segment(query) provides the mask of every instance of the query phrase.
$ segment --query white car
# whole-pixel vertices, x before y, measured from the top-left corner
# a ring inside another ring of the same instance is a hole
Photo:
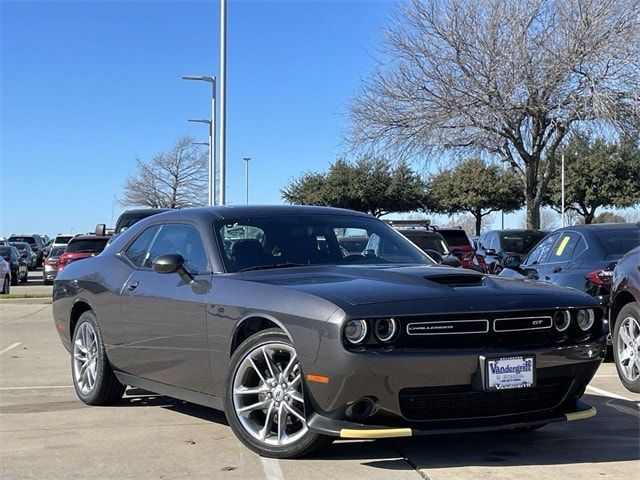
[[[0,290],[0,294],[10,294],[11,278],[11,274],[10,265],[0,256],[0,279],[2,282],[2,290]]]

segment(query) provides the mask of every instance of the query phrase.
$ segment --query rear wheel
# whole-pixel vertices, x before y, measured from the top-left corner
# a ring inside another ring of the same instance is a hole
[[[9,274],[8,276],[8,274],[4,277],[2,289],[2,294],[10,294],[11,279]]]
[[[107,358],[99,326],[93,311],[85,311],[80,317],[73,334],[72,353],[71,363],[74,388],[80,400],[89,405],[104,405],[118,402],[124,393],[125,387],[118,381],[113,372]]]
[[[312,432],[307,426],[305,413],[310,407],[304,398],[302,373],[294,347],[286,335],[278,329],[269,329],[255,334],[241,344],[232,357],[226,382],[227,390],[224,400],[225,412],[228,421],[236,436],[250,449],[263,456],[277,458],[293,458],[303,456],[331,443],[333,438]]]
[[[640,394],[640,305],[636,302],[631,302],[623,307],[617,315],[613,333],[613,348],[614,358],[619,377],[624,386],[630,391]]]

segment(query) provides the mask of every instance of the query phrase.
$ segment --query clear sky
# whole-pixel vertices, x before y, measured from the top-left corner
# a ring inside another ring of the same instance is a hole
[[[114,202],[114,196],[120,196],[126,176],[134,171],[136,157],[146,159],[170,147],[176,138],[187,133],[206,141],[206,126],[187,123],[187,118],[208,117],[210,91],[207,84],[180,80],[183,74],[218,74],[218,1],[185,2],[157,1],[1,1],[2,83],[1,195],[0,236],[20,231],[49,233],[92,230],[97,222],[111,224],[123,208]],[[383,26],[395,5],[389,1],[229,1],[228,13],[228,202],[244,202],[243,156],[251,155],[251,198],[254,203],[281,203],[279,190],[291,178],[307,170],[322,170],[347,148],[343,144],[346,104],[370,69]]]

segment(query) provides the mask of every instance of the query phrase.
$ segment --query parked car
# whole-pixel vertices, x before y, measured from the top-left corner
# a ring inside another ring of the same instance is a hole
[[[10,294],[11,280],[11,272],[10,265],[3,259],[5,258],[0,257],[0,278],[2,282],[2,289],[0,290],[0,294]]]
[[[445,240],[451,253],[457,257],[464,268],[471,269],[473,268],[473,259],[474,251],[473,244],[464,230],[460,227],[444,228],[433,226],[433,230],[441,235]]]
[[[6,246],[0,246],[0,255],[9,265],[11,272],[11,285],[18,285],[19,282],[26,283],[28,279],[28,270],[27,263],[16,248],[7,244]]]
[[[170,209],[154,208],[147,208],[145,209],[133,209],[124,211],[118,218],[114,232],[116,235],[121,233],[132,226],[139,221],[150,216],[167,211]]]
[[[58,263],[60,257],[65,251],[66,245],[57,245],[53,246],[49,255],[44,262],[43,281],[45,285],[52,285],[54,280],[57,273],[57,269]]]
[[[36,264],[32,269],[37,269],[35,268],[42,265],[44,258],[44,251],[46,243],[41,235],[37,234],[21,235],[14,234],[10,236],[9,241],[10,243],[19,242],[24,242],[28,243],[33,251],[36,255],[37,259]]]
[[[342,236],[337,236],[337,239],[340,245],[344,250],[350,254],[362,254],[366,249],[369,238],[366,236],[354,236],[344,235]]]
[[[56,268],[56,275],[70,263],[76,261],[94,256],[102,252],[110,238],[109,236],[89,235],[79,235],[72,238],[66,246],[64,251],[58,258]]]
[[[29,270],[35,270],[37,267],[38,257],[36,253],[32,250],[30,244],[23,242],[15,242],[11,241],[10,245],[16,248],[21,256],[24,260]]]
[[[447,244],[444,238],[441,234],[430,229],[430,225],[418,222],[406,221],[396,222],[389,222],[395,229],[408,239],[429,256],[438,263],[455,267],[460,267],[461,263],[457,257],[451,253]]]
[[[53,247],[64,246],[66,246],[69,242],[74,236],[73,234],[58,234],[54,239],[51,245],[53,249]]]
[[[597,298],[604,307],[608,307],[613,270],[618,260],[629,251],[640,244],[640,224],[612,223],[608,224],[577,225],[560,228],[548,234],[535,246],[517,269],[519,273],[529,278],[542,280],[560,285],[572,287],[585,292]],[[511,275],[506,269],[501,274]]]
[[[79,399],[90,405],[117,403],[128,385],[224,410],[231,429],[244,444],[262,456],[288,458],[302,456],[331,442],[333,438],[379,438],[474,430],[535,429],[552,422],[588,418],[596,411],[579,399],[601,363],[604,344],[603,313],[596,300],[579,291],[536,282],[520,282],[467,270],[441,267],[386,223],[362,213],[323,207],[283,206],[229,206],[169,211],[143,220],[123,232],[98,256],[69,264],[54,280],[52,311],[57,332],[72,357],[72,381]],[[344,254],[335,232],[348,228],[359,229],[387,244],[378,255]],[[237,229],[244,228],[245,238],[237,238]]]
[[[477,241],[477,245],[473,260],[474,269],[486,273],[497,274],[505,268],[505,262],[512,266],[519,266],[522,260],[531,250],[548,232],[539,230],[492,230],[481,235]]]
[[[614,359],[620,380],[627,389],[636,393],[640,393],[640,247],[636,247],[621,258],[614,269],[611,298],[611,307],[609,312],[610,326],[612,334]]]

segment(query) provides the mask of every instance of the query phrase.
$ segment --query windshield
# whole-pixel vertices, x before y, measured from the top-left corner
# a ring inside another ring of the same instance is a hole
[[[11,242],[23,242],[28,243],[32,245],[36,244],[34,237],[24,237],[12,236],[10,239]]]
[[[0,256],[3,258],[8,261],[10,259],[11,253],[11,247],[4,246],[0,246]]]
[[[597,230],[593,232],[595,237],[598,239],[604,248],[607,255],[620,256],[626,254],[627,252],[640,245],[640,228],[622,228],[620,229],[609,229]]]
[[[58,257],[64,253],[66,247],[64,246],[57,246],[59,247],[54,247],[51,251],[49,255],[49,257]]]
[[[438,234],[431,234],[419,231],[414,231],[409,230],[405,231],[399,231],[415,244],[423,251],[430,250],[435,251],[444,257],[450,253],[443,238]]]
[[[299,265],[342,265],[365,264],[371,265],[394,264],[434,264],[431,260],[405,238],[383,222],[365,217],[334,215],[311,215],[297,216],[282,216],[256,217],[231,222],[221,221],[215,223],[215,228],[219,241],[224,247],[223,258],[227,271],[233,272],[265,266],[275,268]],[[359,242],[367,241],[360,253],[351,253],[343,246],[348,236],[360,237]]]
[[[98,253],[102,251],[106,245],[108,239],[88,239],[84,240],[79,240],[73,241],[68,244],[66,248],[65,253],[81,252],[85,252]]]
[[[524,255],[528,254],[531,249],[548,233],[540,230],[540,232],[504,232],[500,233],[500,242],[502,251]]]
[[[29,245],[23,242],[21,243],[10,243],[10,245],[16,248],[19,252],[26,251],[29,247]]]
[[[53,243],[56,244],[66,244],[74,237],[71,235],[60,235],[56,237]]]
[[[471,247],[470,243],[465,231],[463,230],[438,230],[438,233],[443,236],[447,243],[451,247]]]

